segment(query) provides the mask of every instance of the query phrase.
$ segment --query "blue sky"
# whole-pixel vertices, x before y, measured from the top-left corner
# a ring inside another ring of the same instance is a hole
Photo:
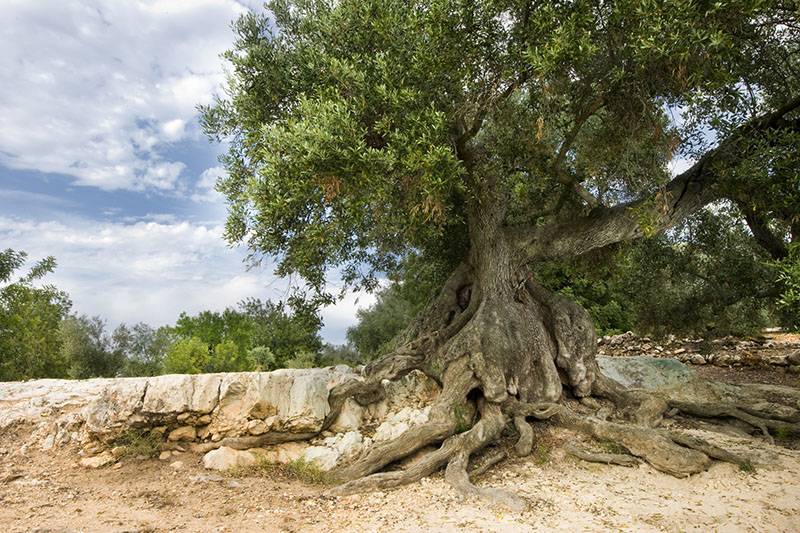
[[[220,236],[226,208],[212,186],[222,171],[216,160],[222,148],[212,144],[198,130],[196,105],[209,102],[225,79],[219,54],[232,44],[230,21],[247,9],[260,9],[260,2],[228,0],[48,0],[3,0],[0,4],[0,236],[0,248],[24,249],[34,258],[53,254],[59,263],[56,273],[47,279],[71,294],[76,312],[104,316],[110,323],[145,321],[155,326],[174,322],[179,312],[224,308],[248,297],[280,299],[286,295],[287,281],[273,277],[270,266],[248,271],[242,262],[246,251],[229,247]],[[323,312],[326,324],[323,335],[329,342],[343,342],[346,327],[355,322],[355,309],[373,302],[372,296],[352,294]]]

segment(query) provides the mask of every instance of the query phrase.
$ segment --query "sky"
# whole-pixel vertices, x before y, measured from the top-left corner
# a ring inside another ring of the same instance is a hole
[[[256,0],[1,0],[0,5],[0,215],[0,249],[26,250],[33,260],[52,254],[59,266],[46,280],[71,294],[75,313],[103,316],[111,326],[142,321],[157,326],[173,323],[181,311],[221,310],[248,297],[277,300],[287,297],[287,281],[274,277],[270,262],[249,271],[243,262],[247,250],[229,246],[221,236],[226,204],[212,187],[223,170],[216,159],[224,148],[208,141],[199,129],[196,105],[209,103],[220,90],[225,76],[220,53],[232,46],[231,21],[248,9],[262,9]],[[370,294],[348,294],[342,301],[323,310],[325,341],[343,343],[347,326],[355,324],[355,310],[375,301]]]

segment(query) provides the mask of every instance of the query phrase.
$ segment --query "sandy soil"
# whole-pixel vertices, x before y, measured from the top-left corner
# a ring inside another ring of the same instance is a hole
[[[260,477],[235,478],[203,471],[199,457],[187,453],[176,458],[184,464],[177,470],[164,461],[129,459],[114,466],[93,470],[76,466],[76,456],[65,451],[60,456],[32,451],[21,457],[5,440],[0,461],[0,529],[7,532],[26,531],[231,531],[562,531],[797,531],[800,526],[800,452],[774,447],[752,439],[708,434],[704,435],[750,456],[758,466],[755,473],[742,472],[732,465],[717,463],[707,472],[684,480],[658,473],[646,465],[630,468],[579,463],[561,453],[560,444],[571,436],[565,432],[540,434],[539,447],[532,457],[507,461],[477,481],[481,484],[506,487],[529,499],[530,509],[520,514],[456,496],[438,475],[400,490],[337,498],[327,496],[323,487]]]

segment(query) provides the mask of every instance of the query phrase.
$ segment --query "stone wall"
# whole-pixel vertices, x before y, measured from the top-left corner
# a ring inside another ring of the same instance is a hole
[[[25,444],[47,450],[78,448],[84,466],[100,466],[115,461],[119,453],[119,442],[132,432],[158,439],[163,459],[188,451],[203,452],[205,466],[219,469],[254,462],[257,452],[265,455],[269,461],[287,462],[301,457],[326,470],[359,452],[372,442],[395,437],[413,425],[427,419],[427,406],[438,393],[438,386],[420,373],[413,373],[397,383],[386,383],[386,399],[365,409],[350,399],[329,430],[319,433],[329,409],[328,394],[333,387],[348,380],[362,379],[356,371],[346,365],[321,369],[284,369],[272,372],[232,373],[82,380],[41,380],[0,384],[0,435],[18,434]],[[272,435],[280,435],[279,440],[298,441],[257,448],[249,451],[215,447],[232,439],[269,442]]]

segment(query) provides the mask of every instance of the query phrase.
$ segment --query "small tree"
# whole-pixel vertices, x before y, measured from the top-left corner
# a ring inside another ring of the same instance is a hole
[[[34,264],[28,273],[13,280],[14,275],[26,262],[28,254],[9,249],[0,252],[0,380],[19,380],[46,377],[66,377],[68,364],[61,354],[60,346],[59,325],[67,315],[71,306],[68,295],[51,285],[36,286],[36,282],[55,270],[56,265],[55,258],[48,257]]]
[[[164,372],[168,374],[196,374],[204,372],[209,362],[209,352],[208,345],[200,339],[192,336],[191,338],[179,340],[170,346],[164,360]]]
[[[68,373],[71,378],[78,379],[83,379],[95,377],[112,377],[121,373],[124,366],[124,354],[111,349],[111,340],[105,332],[105,321],[99,317],[89,317],[85,315],[68,317],[60,324],[61,350],[61,357],[69,364]]]

